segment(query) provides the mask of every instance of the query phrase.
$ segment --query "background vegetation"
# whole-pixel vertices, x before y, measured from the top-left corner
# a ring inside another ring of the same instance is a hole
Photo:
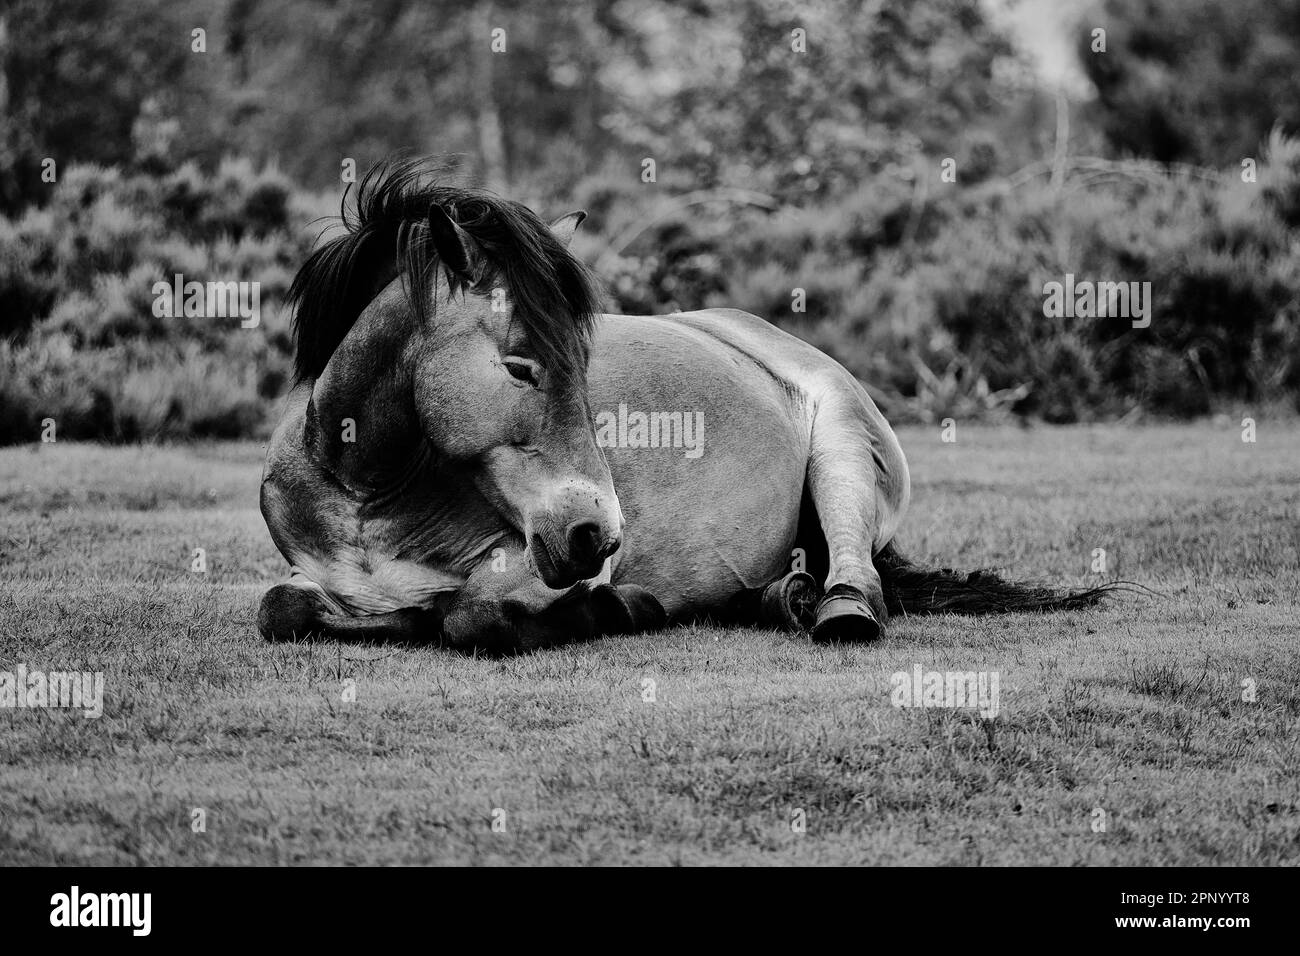
[[[755,311],[827,350],[863,379],[895,420],[1031,416],[1051,421],[1294,409],[1300,399],[1300,94],[1300,0],[1222,4],[1148,0],[1059,13],[1079,81],[1058,87],[1015,28],[1022,11],[973,0],[601,2],[214,2],[143,0],[11,0],[0,13],[0,441],[33,441],[52,417],[61,436],[118,439],[264,434],[285,386],[290,346],[282,295],[342,193],[343,160],[365,167],[396,150],[459,155],[463,172],[552,216],[579,207],[591,214],[575,245],[607,281],[612,311],[646,312],[728,305]],[[1155,315],[1146,330],[1121,321],[1044,318],[1041,285],[1070,272],[1083,279],[1152,282]],[[152,284],[173,276],[262,283],[263,321],[253,330],[232,319],[154,318]],[[795,28],[807,31],[807,53],[790,49]],[[1094,27],[1107,30],[1105,53],[1092,51]],[[505,29],[506,52],[490,50],[494,28]],[[641,181],[644,158],[656,160],[656,182]],[[205,29],[206,53],[191,50],[193,29]],[[956,160],[956,183],[941,180],[944,159]],[[793,311],[794,289],[806,290],[806,311]],[[1242,181],[1244,159],[1257,164],[1255,182]]]

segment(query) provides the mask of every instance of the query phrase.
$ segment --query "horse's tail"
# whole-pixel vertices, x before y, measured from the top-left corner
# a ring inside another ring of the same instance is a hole
[[[890,614],[915,614],[952,613],[974,615],[1029,611],[1054,611],[1080,609],[1092,606],[1119,587],[1119,583],[1109,583],[1086,589],[1068,590],[1008,581],[989,570],[979,570],[966,573],[917,565],[901,554],[892,541],[875,555],[874,564],[881,577],[886,605]]]

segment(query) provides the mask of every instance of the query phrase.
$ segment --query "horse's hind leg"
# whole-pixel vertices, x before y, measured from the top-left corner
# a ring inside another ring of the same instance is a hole
[[[763,627],[796,632],[811,628],[814,622],[814,613],[821,596],[821,587],[812,575],[802,571],[792,571],[764,587],[743,591],[732,600],[723,617],[726,623]]]
[[[822,641],[871,640],[878,636],[887,615],[881,580],[871,556],[892,537],[907,499],[907,468],[891,429],[855,384],[834,384],[821,396],[814,421],[807,477],[807,485],[827,547],[829,564],[824,596],[817,608],[812,637]]]

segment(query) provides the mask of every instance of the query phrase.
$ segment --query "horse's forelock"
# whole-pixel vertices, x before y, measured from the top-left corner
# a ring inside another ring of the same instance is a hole
[[[513,305],[513,313],[523,324],[540,361],[563,378],[572,379],[585,370],[596,319],[601,310],[601,298],[595,278],[535,213],[518,203],[507,203],[502,207],[509,247],[495,255]]]
[[[436,181],[438,169],[423,161],[407,160],[376,165],[360,181],[352,210],[344,208],[340,218],[347,232],[320,247],[299,270],[290,291],[290,299],[297,307],[294,323],[296,345],[295,368],[299,381],[318,376],[345,335],[378,290],[376,281],[394,269],[401,275],[413,309],[423,321],[438,262],[425,222],[430,205],[439,204],[481,248],[504,283],[514,311],[540,361],[567,382],[576,380],[587,364],[593,328],[603,303],[595,277],[529,208],[481,189]]]

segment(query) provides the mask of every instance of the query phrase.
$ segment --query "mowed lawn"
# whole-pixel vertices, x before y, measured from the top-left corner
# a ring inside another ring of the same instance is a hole
[[[1190,426],[1004,429],[959,426],[956,444],[941,443],[938,428],[902,430],[916,492],[901,540],[913,555],[952,567],[996,566],[1012,574],[1075,585],[1095,582],[1093,549],[1106,549],[1108,576],[1137,581],[1159,594],[1122,594],[1101,610],[1048,616],[896,618],[872,646],[815,646],[802,636],[698,626],[492,661],[429,648],[263,644],[251,624],[260,593],[284,572],[256,509],[261,450],[257,444],[111,448],[67,443],[0,449],[0,669],[103,671],[106,702],[99,720],[62,710],[0,709],[0,864],[418,863],[1281,864],[1300,857],[1300,425],[1260,421],[1253,445],[1231,421]],[[890,675],[922,669],[998,672],[1001,713],[988,722],[973,711],[892,707]],[[191,572],[194,548],[205,549],[207,573]]]

